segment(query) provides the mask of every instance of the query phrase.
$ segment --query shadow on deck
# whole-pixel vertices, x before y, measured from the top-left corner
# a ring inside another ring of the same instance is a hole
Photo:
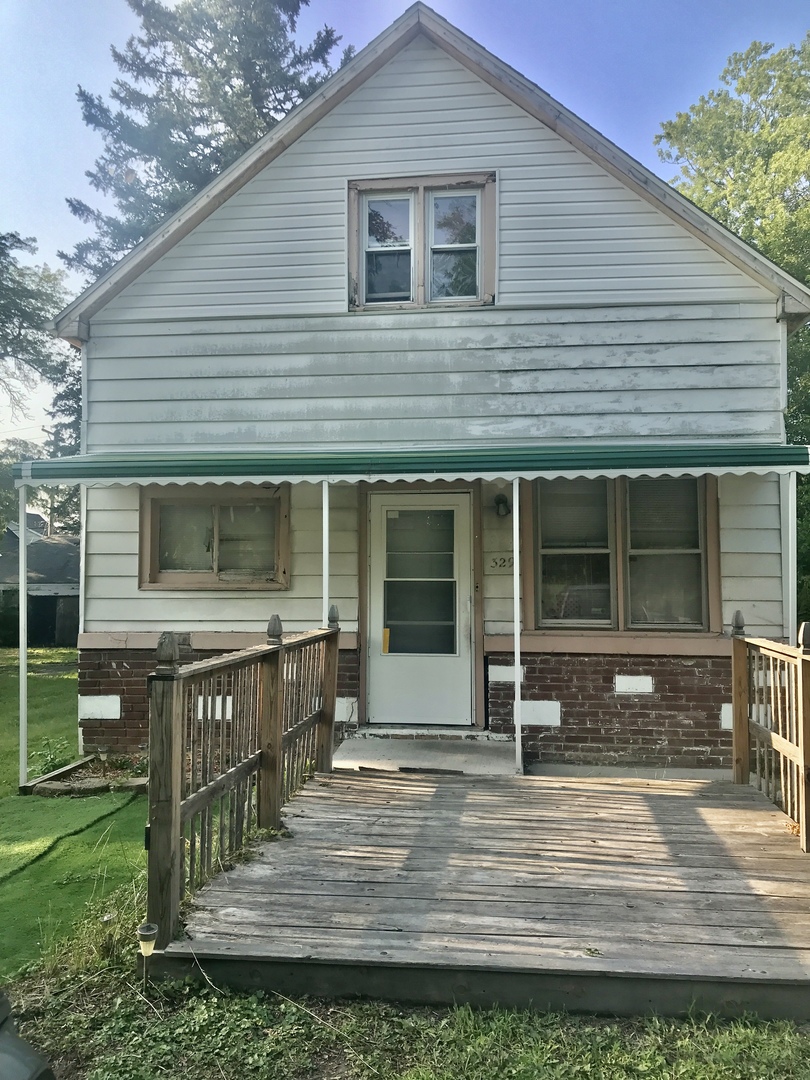
[[[201,966],[214,983],[328,997],[370,997],[425,1004],[460,1002],[621,1014],[683,1014],[694,1008],[733,1017],[750,1011],[765,1017],[810,1018],[810,859],[801,853],[785,816],[751,788],[716,782],[562,777],[488,777],[345,773],[316,776],[284,810],[291,837],[260,845],[258,857],[220,875],[197,895],[187,921],[188,940],[173,943],[156,959],[152,970],[181,978]]]

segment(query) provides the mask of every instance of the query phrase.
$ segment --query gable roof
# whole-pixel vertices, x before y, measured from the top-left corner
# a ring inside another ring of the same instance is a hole
[[[88,339],[90,318],[329,112],[421,34],[522,109],[529,113],[635,192],[780,298],[780,315],[792,328],[810,317],[810,290],[740,239],[529,80],[507,65],[418,0],[306,101],[293,110],[247,152],[60,313],[49,326],[55,334],[77,344]]]

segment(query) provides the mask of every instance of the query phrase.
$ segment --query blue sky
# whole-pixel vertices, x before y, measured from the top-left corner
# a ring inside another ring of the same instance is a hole
[[[804,0],[568,0],[564,5],[550,0],[433,0],[432,8],[532,80],[659,175],[669,179],[673,170],[660,162],[652,142],[660,126],[716,85],[728,56],[758,39],[782,46],[799,42],[810,29],[810,5]],[[40,247],[35,261],[58,265],[56,250],[70,248],[86,235],[86,228],[68,213],[65,197],[79,196],[92,203],[94,195],[84,176],[101,148],[97,136],[84,127],[75,98],[76,84],[105,95],[117,73],[109,52],[111,43],[122,46],[138,24],[124,0],[0,0],[0,177],[1,230],[36,236]],[[363,46],[407,8],[407,0],[313,0],[300,21],[300,36],[307,39],[325,22],[335,27],[347,45]],[[0,410],[0,439],[11,432],[22,437],[36,437],[41,415],[38,407],[30,420],[11,418]]]

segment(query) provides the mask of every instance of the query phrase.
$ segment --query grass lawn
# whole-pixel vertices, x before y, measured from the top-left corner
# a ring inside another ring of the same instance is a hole
[[[87,912],[87,904],[101,899],[132,877],[144,866],[143,830],[147,809],[145,800],[126,794],[108,794],[94,797],[49,799],[18,796],[18,662],[16,649],[0,649],[0,906],[4,931],[0,936],[0,979],[41,956],[41,949],[61,940]],[[68,763],[78,757],[76,649],[30,649],[29,654],[29,776],[35,776],[55,766],[54,757]]]
[[[0,937],[0,980],[41,955],[42,949],[64,938],[87,913],[87,905],[106,900],[110,893],[129,881],[145,866],[143,838],[148,802],[142,797],[120,794],[108,794],[77,799],[66,798],[12,797],[0,801],[0,910],[3,914],[3,933]]]
[[[114,794],[109,797],[61,798],[56,802],[46,798],[13,796],[0,800],[0,883],[52,849],[59,840],[82,832],[97,820],[106,817],[129,802],[130,795]]]
[[[78,754],[77,701],[77,654],[75,649],[30,649],[29,654],[28,694],[29,698],[29,776],[38,775],[45,771],[48,750],[67,760],[74,760]],[[18,662],[16,649],[0,649],[0,798],[17,793],[19,776]]]

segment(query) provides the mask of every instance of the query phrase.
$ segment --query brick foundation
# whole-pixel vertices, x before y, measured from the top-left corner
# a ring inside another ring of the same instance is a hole
[[[80,696],[97,696],[114,695],[121,698],[121,719],[80,720],[84,752],[91,753],[105,745],[113,755],[143,753],[148,745],[148,713],[147,676],[155,667],[155,650],[84,650],[79,653],[78,692]],[[339,654],[338,681],[338,696],[357,697],[359,692],[359,659],[356,651],[341,650]],[[200,651],[180,644],[180,664],[219,655],[218,651]]]
[[[524,753],[527,761],[597,765],[610,764],[662,767],[727,767],[731,760],[731,731],[721,728],[721,707],[731,701],[731,667],[729,657],[707,657],[548,654],[523,656],[525,672],[521,696],[524,702],[558,703],[535,709],[524,705]],[[501,655],[488,659],[488,708],[492,731],[513,732],[513,684],[492,679],[493,669],[514,664],[511,656]],[[616,692],[615,675],[651,679],[652,692]],[[531,723],[533,713],[544,713],[548,724]]]

